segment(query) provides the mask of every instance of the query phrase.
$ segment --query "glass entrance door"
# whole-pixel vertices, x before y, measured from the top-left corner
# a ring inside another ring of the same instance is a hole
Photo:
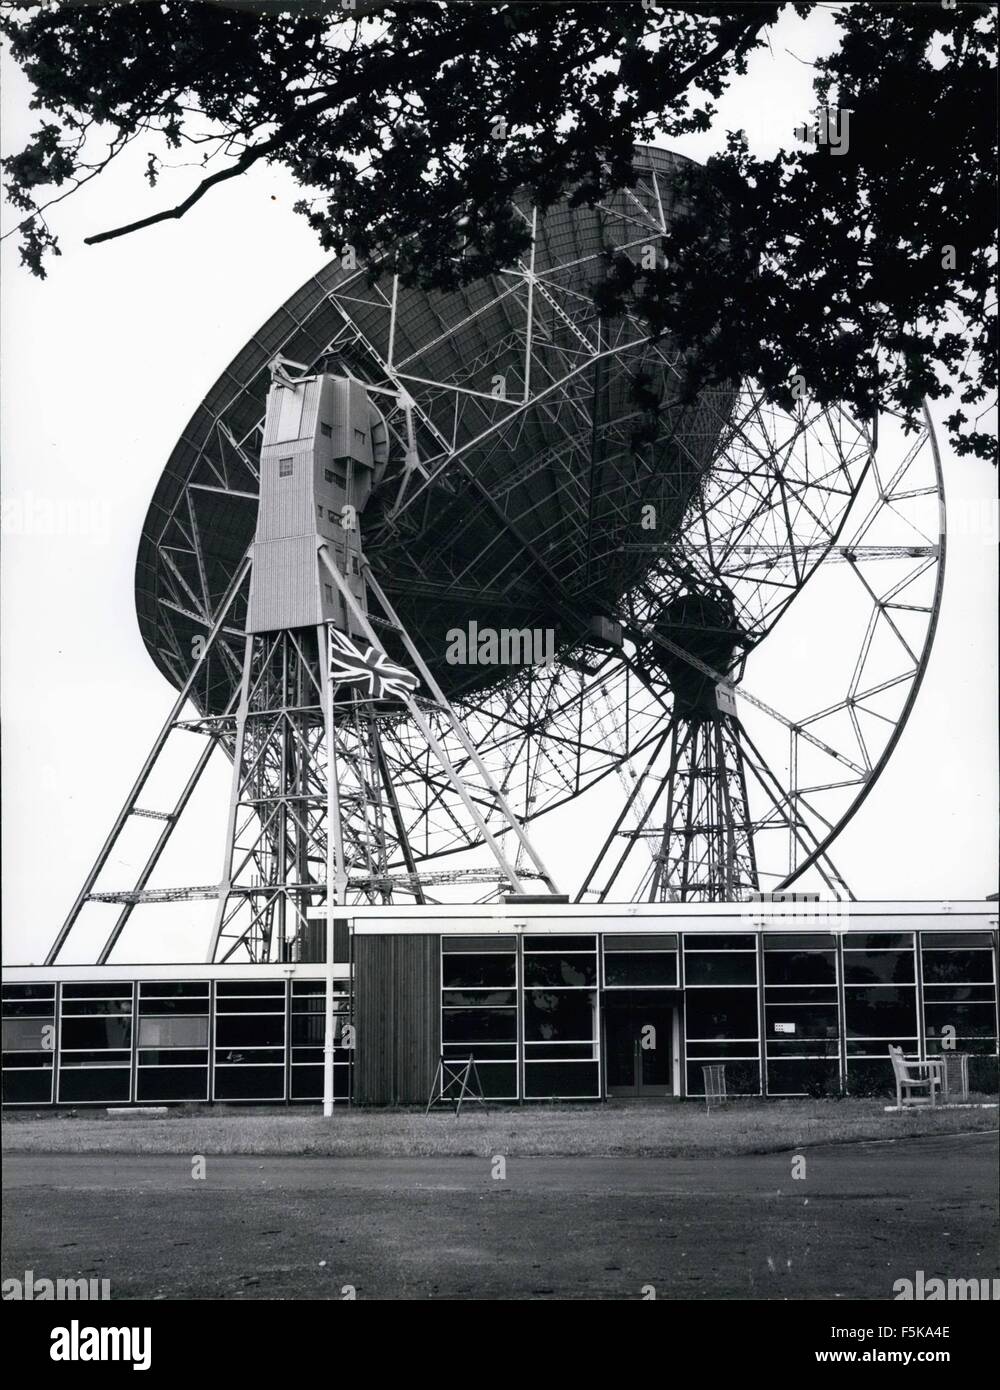
[[[617,1097],[646,1098],[672,1095],[673,1005],[655,997],[632,994],[618,996],[608,993],[604,997],[607,1094]]]

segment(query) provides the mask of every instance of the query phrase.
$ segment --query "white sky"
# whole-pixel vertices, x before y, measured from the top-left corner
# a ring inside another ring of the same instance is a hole
[[[139,177],[146,151],[138,148],[129,166],[114,169],[56,211],[62,256],[49,264],[49,280],[40,283],[20,268],[12,241],[2,244],[3,476],[4,513],[2,667],[5,960],[26,963],[42,959],[173,700],[172,691],[151,664],[139,637],[133,601],[134,562],[140,527],[157,479],[182,428],[216,377],[251,334],[326,259],[303,221],[290,210],[299,192],[284,173],[260,169],[216,190],[185,218],[96,248],[83,247],[82,237],[164,205],[187,192],[195,170],[180,171],[150,194]],[[951,518],[947,583],[936,646],[918,703],[887,771],[832,853],[857,896],[873,898],[976,898],[996,890],[996,474],[986,462],[954,459],[941,436]],[[812,108],[807,61],[829,43],[833,18],[822,12],[806,22],[785,18],[723,106],[713,131],[673,146],[700,159],[721,145],[726,128],[744,127],[758,153],[792,142],[789,132]],[[582,841],[594,840],[589,820],[577,807],[539,826],[538,843],[555,868],[575,878]],[[17,150],[33,124],[26,81],[8,61],[3,88],[5,148]],[[201,958],[204,941],[188,919],[168,941],[147,942],[143,957]],[[206,790],[205,833],[221,842],[227,788],[221,781]],[[130,864],[112,862],[125,886]],[[836,622],[831,608],[818,621]]]

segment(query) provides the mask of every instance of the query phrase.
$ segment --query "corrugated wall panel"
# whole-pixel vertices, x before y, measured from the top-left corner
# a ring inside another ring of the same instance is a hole
[[[439,935],[367,935],[354,938],[355,1025],[354,1098],[357,1103],[374,1105],[425,1104],[429,1096],[440,1054]]]
[[[320,599],[319,562],[317,558],[317,538],[315,533],[309,536],[280,539],[254,543],[250,606],[247,628],[252,632],[311,626],[324,620]]]
[[[326,922],[322,919],[313,919],[308,921],[300,931],[298,939],[299,946],[298,963],[320,963],[325,960],[326,950]],[[345,964],[350,962],[350,940],[349,923],[347,919],[334,919],[334,944],[333,959],[335,963]]]
[[[278,445],[264,451],[261,461],[260,497],[255,538],[259,542],[303,535],[314,531],[315,504],[314,491],[315,445],[312,439],[285,445]],[[281,476],[281,461],[286,458],[291,461],[292,474]]]

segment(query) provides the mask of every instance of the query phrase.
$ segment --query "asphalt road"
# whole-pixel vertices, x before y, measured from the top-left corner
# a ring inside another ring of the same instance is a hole
[[[4,1165],[3,1277],[108,1277],[114,1298],[343,1298],[352,1290],[357,1298],[641,1299],[652,1284],[657,1298],[891,1299],[896,1278],[997,1277],[997,1135],[983,1134],[806,1149],[793,1178],[794,1154],[698,1159],[511,1159],[504,1174],[493,1158],[360,1159],[208,1156],[200,1179],[193,1160],[182,1156],[10,1155]]]

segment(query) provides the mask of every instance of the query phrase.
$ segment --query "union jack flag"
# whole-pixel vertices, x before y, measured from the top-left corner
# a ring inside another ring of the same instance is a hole
[[[375,700],[394,698],[402,700],[419,686],[419,680],[412,672],[391,662],[383,651],[371,645],[361,648],[346,635],[330,626],[330,677],[333,682],[361,686],[368,697]]]

